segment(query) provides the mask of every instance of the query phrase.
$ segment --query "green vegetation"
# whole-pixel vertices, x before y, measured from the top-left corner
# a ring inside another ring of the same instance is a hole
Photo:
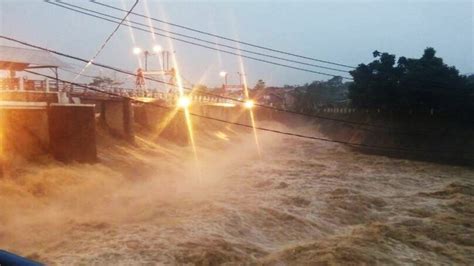
[[[474,75],[468,77],[461,75],[455,67],[446,65],[441,58],[435,56],[436,52],[433,48],[427,48],[421,58],[415,59],[400,57],[396,63],[396,55],[376,51],[373,53],[375,60],[368,64],[360,64],[355,70],[350,72],[355,81],[349,86],[349,96],[353,106],[363,108],[400,109],[425,110],[430,109],[445,112],[468,112],[474,110]]]
[[[343,79],[340,77],[334,77],[327,81],[315,81],[310,84],[306,84],[295,88],[295,101],[294,106],[301,111],[307,112],[311,112],[315,109],[322,106],[334,106],[347,105],[348,101],[347,95],[348,93],[348,88],[350,83],[343,83]]]
[[[95,76],[92,81],[87,85],[103,88],[108,88],[116,86],[119,86],[123,84],[123,82],[118,82],[111,78],[103,76]]]

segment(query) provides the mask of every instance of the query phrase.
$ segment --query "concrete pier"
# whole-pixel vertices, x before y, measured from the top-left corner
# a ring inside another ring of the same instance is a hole
[[[25,159],[30,159],[48,153],[49,145],[48,122],[46,109],[47,103],[9,102],[0,102],[0,153],[3,159],[14,159],[18,157]]]
[[[134,131],[133,127],[134,115],[134,109],[132,106],[131,100],[126,98],[122,99],[117,99],[99,100],[95,101],[89,100],[85,102],[92,103],[99,107],[97,108],[100,115],[100,121],[101,125],[107,128],[112,135],[123,138],[131,142],[134,142]]]
[[[51,152],[55,159],[65,162],[69,162],[74,161],[91,163],[97,161],[97,156],[95,128],[95,118],[94,105],[55,104],[51,104],[48,110],[49,133],[50,139],[50,146]]]

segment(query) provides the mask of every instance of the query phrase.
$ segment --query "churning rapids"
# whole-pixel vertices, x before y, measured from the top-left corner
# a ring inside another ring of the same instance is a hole
[[[252,133],[247,132],[239,137],[228,130],[201,139],[197,149],[197,164],[190,148],[177,146],[165,141],[152,142],[144,135],[137,138],[138,146],[132,146],[101,136],[100,163],[92,165],[63,165],[47,159],[22,169],[10,171],[10,177],[0,179],[0,248],[49,264],[117,265],[194,264],[255,264],[260,265],[349,264],[474,264],[474,170],[470,168],[412,161],[358,153],[338,144],[319,142],[271,134],[260,133],[261,157],[257,154]]]

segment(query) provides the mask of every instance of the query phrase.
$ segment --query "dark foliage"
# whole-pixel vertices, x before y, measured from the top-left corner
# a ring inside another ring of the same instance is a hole
[[[368,64],[360,64],[355,70],[350,72],[354,79],[349,88],[349,96],[354,107],[369,108],[394,109],[430,109],[453,112],[474,110],[474,83],[473,78],[460,75],[458,70],[454,67],[444,64],[442,58],[436,57],[436,51],[432,48],[427,48],[421,58],[415,59],[400,57],[396,63],[396,55],[375,51],[373,54],[376,59]]]
[[[307,84],[301,87],[295,87],[296,94],[295,105],[302,111],[306,112],[310,112],[317,108],[322,106],[339,105],[345,105],[347,98],[347,94],[349,83],[343,83],[342,77],[334,77],[327,81],[315,81],[310,84]]]

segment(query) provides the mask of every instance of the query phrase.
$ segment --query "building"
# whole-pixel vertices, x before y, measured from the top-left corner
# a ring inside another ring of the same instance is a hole
[[[6,46],[0,46],[0,71],[4,72],[7,74],[0,79],[0,90],[41,90],[46,91],[53,90],[58,91],[59,87],[59,82],[55,81],[51,82],[47,80],[31,80],[24,76],[18,76],[18,72],[27,72],[34,71],[37,69],[48,69],[52,71],[51,76],[57,79],[58,77],[58,68],[68,68],[68,65],[55,57],[50,53],[46,51]],[[54,84],[54,87],[49,85]]]

